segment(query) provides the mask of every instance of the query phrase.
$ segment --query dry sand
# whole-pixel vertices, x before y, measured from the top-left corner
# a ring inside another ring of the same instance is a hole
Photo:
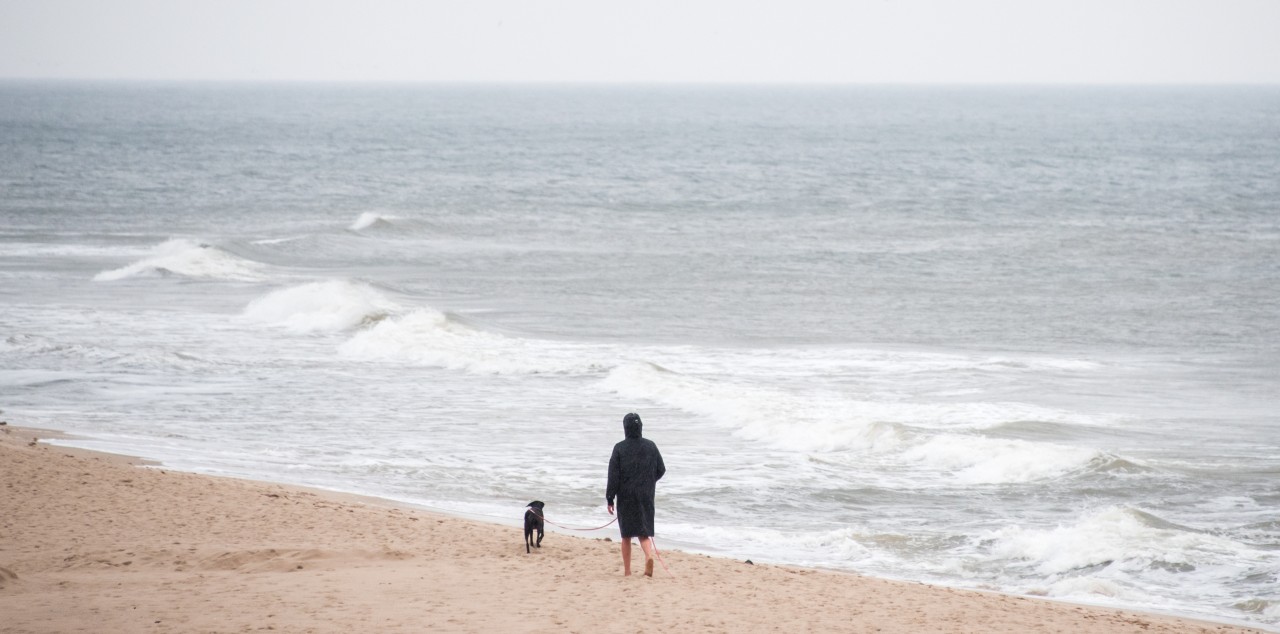
[[[672,576],[659,567],[654,578],[622,576],[617,542],[548,533],[541,550],[526,556],[520,529],[448,517],[358,498],[265,483],[144,468],[126,458],[32,443],[32,436],[46,433],[6,426],[0,430],[0,626],[2,632],[520,632],[884,632],[1240,633],[1260,630],[1162,616],[868,578],[850,574],[765,565],[677,552],[663,554]]]

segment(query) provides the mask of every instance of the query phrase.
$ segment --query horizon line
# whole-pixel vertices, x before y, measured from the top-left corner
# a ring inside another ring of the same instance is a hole
[[[171,78],[0,76],[0,83],[83,83],[162,84],[339,85],[415,85],[584,87],[591,86],[723,87],[1280,87],[1280,81],[1023,81],[1018,80],[998,81],[833,81],[745,80],[515,80],[511,79],[475,80],[443,79],[363,79],[207,78]]]

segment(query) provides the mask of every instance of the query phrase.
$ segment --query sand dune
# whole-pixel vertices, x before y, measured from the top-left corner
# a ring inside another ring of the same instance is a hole
[[[677,552],[664,554],[671,575],[660,568],[654,579],[622,576],[616,543],[549,533],[540,550],[526,556],[519,529],[436,515],[373,500],[258,482],[180,473],[116,456],[64,449],[30,441],[39,431],[6,426],[0,434],[0,629],[4,632],[592,632],[885,632],[1244,633],[1253,629],[996,594],[964,591],[829,572],[742,562]]]

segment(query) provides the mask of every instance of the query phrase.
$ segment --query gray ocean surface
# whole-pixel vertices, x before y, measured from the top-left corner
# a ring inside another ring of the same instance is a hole
[[[556,523],[586,528],[604,523],[604,468],[626,412],[640,412],[669,469],[657,496],[660,547],[1234,621],[1280,632],[1280,87],[801,87],[89,83],[0,82],[0,409],[8,422],[78,433],[76,445],[145,456],[173,468],[357,492],[515,525],[528,501],[540,498]]]

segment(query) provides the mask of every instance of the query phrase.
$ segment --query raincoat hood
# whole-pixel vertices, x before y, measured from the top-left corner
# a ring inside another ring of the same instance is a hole
[[[642,438],[642,421],[638,414],[630,413],[624,417],[623,422],[625,438]]]

